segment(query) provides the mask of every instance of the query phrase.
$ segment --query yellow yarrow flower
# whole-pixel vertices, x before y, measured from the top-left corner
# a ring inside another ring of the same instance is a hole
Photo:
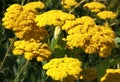
[[[63,6],[63,7],[68,9],[71,8],[71,7],[76,5],[77,3],[77,1],[75,0],[62,0],[61,3]]]
[[[62,29],[68,32],[68,34],[77,33],[78,31],[76,30],[80,29],[78,30],[82,32],[84,31],[82,30],[86,28],[86,32],[87,31],[89,27],[90,28],[96,25],[94,21],[91,17],[87,16],[82,16],[81,18],[77,18],[74,20],[67,20],[63,26],[62,25]]]
[[[94,21],[94,19],[89,16],[83,16],[79,19],[76,19],[76,21],[80,21],[81,26],[82,25],[91,26],[95,26],[96,25]]]
[[[29,27],[32,26],[33,22],[34,24],[34,20],[36,16],[36,15],[34,11],[35,11],[35,8],[39,8],[39,6],[40,6],[42,2],[41,2],[33,2],[29,3],[24,6],[22,6],[18,4],[14,4],[9,7],[5,10],[7,10],[7,12],[5,12],[5,15],[3,19],[2,18],[3,24],[6,28],[11,29],[15,31],[18,31],[23,29],[26,30],[32,29]],[[33,4],[34,5],[36,3],[38,4],[33,7],[33,5],[31,9],[31,7],[28,6],[30,6]],[[29,29],[24,28],[25,26]]]
[[[49,48],[47,44],[43,43],[38,42],[40,41],[37,42],[36,40],[32,39],[30,41],[20,40],[21,41],[17,41],[14,43],[15,49],[14,47],[13,54],[16,55],[24,55],[24,57],[28,60],[33,60],[31,59],[36,58],[38,62],[39,61],[48,60],[50,56],[52,53]]]
[[[90,26],[87,22],[87,26],[83,24],[81,26],[78,22],[78,26],[77,24],[75,25],[76,22],[73,21],[73,24],[72,21],[70,27],[68,27],[68,28],[64,26],[63,30],[64,29],[70,29],[68,30],[67,31],[69,35],[65,38],[67,39],[63,39],[67,42],[67,45],[71,48],[75,47],[79,47],[83,49],[85,52],[90,54],[95,53],[99,53],[99,56],[104,57],[106,57],[110,55],[111,51],[115,46],[115,40],[114,42],[115,37],[115,33],[110,27],[106,26],[100,26],[96,25],[93,23],[94,24]],[[66,26],[68,25],[66,24],[65,24]]]
[[[115,46],[115,40],[114,42],[115,37],[115,33],[110,27],[102,26],[98,26],[94,27],[94,29],[89,31],[89,34],[91,38],[90,39],[88,42],[89,43],[88,46],[87,46],[84,48],[85,52],[90,54],[91,53],[95,53],[93,52],[99,53],[99,56],[104,57],[106,57],[110,55],[111,51]]]
[[[24,51],[25,50],[19,49],[16,48],[13,52],[16,56],[16,54],[19,55],[23,55]]]
[[[88,16],[82,16],[84,17],[73,19],[75,20],[67,20],[63,26],[62,25],[62,29],[66,31],[69,35],[66,38],[62,39],[66,41],[69,48],[78,47],[82,48],[85,52],[90,54],[95,53],[99,53],[99,56],[104,57],[105,57],[109,56],[113,47],[115,47],[115,40],[114,42],[115,36],[115,32],[111,29],[110,29],[109,25],[101,26],[96,25],[96,24],[92,18]]]
[[[12,5],[6,9],[6,11],[4,15],[4,18],[2,19],[3,23],[2,23],[5,27],[7,29],[14,29],[14,27],[18,26],[18,23],[16,23],[17,20],[20,15],[20,14],[23,10],[22,6],[18,4],[14,4]],[[13,10],[14,10],[14,11],[13,12]]]
[[[105,5],[99,2],[89,2],[91,3],[87,3],[83,6],[86,8],[87,8],[92,12],[98,12],[102,9],[105,9],[107,7]]]
[[[15,35],[20,38],[27,40],[29,40],[33,38],[33,39],[38,40],[44,40],[45,38],[48,34],[47,30],[44,28],[40,28],[35,25],[34,28],[33,26],[31,30],[21,31],[19,31],[15,32]]]
[[[18,4],[14,4],[7,8],[7,12],[5,12],[5,15],[3,19],[2,18],[3,24],[5,27],[5,28],[15,31],[15,35],[19,38],[26,39],[26,40],[31,39],[30,35],[28,34],[30,34],[34,37],[31,37],[37,40],[43,40],[46,35],[47,35],[47,31],[46,31],[44,27],[44,29],[40,29],[36,26],[35,19],[35,18],[37,14],[37,10],[36,12],[35,8],[44,8],[40,6],[42,3],[43,2],[31,2],[29,3],[24,6],[22,6]],[[41,36],[36,35],[39,34]],[[44,36],[43,34],[44,31]],[[37,34],[35,34],[36,32]],[[35,6],[32,6],[33,5]],[[32,7],[29,7],[30,6]]]
[[[80,73],[82,70],[81,65],[82,67],[82,64],[79,60],[75,58],[70,58],[67,57],[63,58],[59,58],[51,59],[48,63],[43,66],[43,69],[47,70],[46,74],[51,77],[53,78],[51,79],[63,81],[66,82],[74,82],[74,80],[78,79],[80,75]]]
[[[38,8],[41,9],[45,8],[45,6],[43,2],[39,1],[40,2],[31,2],[23,6],[24,9],[27,10],[31,10],[37,13],[36,9]]]
[[[100,80],[100,82],[120,82],[120,69],[108,69],[107,68],[106,73]]]
[[[83,47],[87,45],[87,41],[91,40],[90,39],[90,35],[86,34],[85,34],[75,33],[77,34],[72,34],[68,35],[66,39],[63,40],[67,41],[67,45],[72,48],[75,47],[79,47],[83,48],[85,48]]]
[[[97,76],[97,71],[95,69],[91,68],[87,68],[83,70],[82,75],[81,77],[80,75],[80,79],[84,79],[86,81],[93,81]]]
[[[63,25],[66,20],[70,20],[75,18],[75,16],[71,14],[65,13],[63,11],[59,10],[52,10],[48,11],[42,14],[38,15],[37,16],[35,20],[37,24],[37,26],[41,27],[45,27],[46,25],[50,25],[59,26]]]
[[[97,16],[101,19],[105,19],[104,20],[108,19],[112,19],[116,18],[117,14],[113,13],[115,12],[109,11],[102,11],[98,13],[97,12]]]

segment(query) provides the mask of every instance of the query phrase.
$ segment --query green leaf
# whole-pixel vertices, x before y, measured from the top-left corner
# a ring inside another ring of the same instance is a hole
[[[112,59],[108,62],[110,62],[110,66],[113,66],[120,63],[120,58],[114,59],[116,58]]]
[[[51,41],[50,49],[54,52],[56,44],[57,44],[58,40],[58,38],[56,39],[53,37]]]
[[[116,43],[120,43],[120,37],[116,37],[115,40]]]
[[[99,81],[101,77],[105,74],[106,70],[109,66],[110,64],[109,63],[109,59],[105,59],[103,60],[102,60],[98,66],[97,73],[98,79]]]

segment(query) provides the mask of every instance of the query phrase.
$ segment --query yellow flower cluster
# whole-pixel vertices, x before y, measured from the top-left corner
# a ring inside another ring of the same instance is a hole
[[[39,13],[35,10],[38,8],[41,9],[45,8],[45,7],[44,3],[43,3],[39,1],[40,2],[31,2],[23,6],[24,9],[33,11],[37,13]]]
[[[90,54],[95,53],[100,53],[98,54],[102,57],[108,57],[106,56],[110,55],[112,48],[115,47],[115,40],[114,42],[115,34],[113,30],[112,32],[112,29],[106,25],[104,26],[100,26],[96,25],[93,19],[89,17],[85,16],[86,17],[77,18],[74,22],[74,20],[70,21],[65,21],[67,22],[63,25],[62,29],[67,30],[65,31],[69,34],[66,39],[64,39],[67,43],[67,45],[71,48],[75,47],[79,47],[83,49],[85,52]],[[83,18],[86,20],[81,20],[79,19],[84,19]],[[78,21],[75,21],[78,19],[80,20]]]
[[[68,9],[71,8],[71,7],[76,5],[77,3],[77,1],[75,0],[62,0],[61,3],[62,4],[64,8]]]
[[[7,7],[7,12],[5,12],[5,15],[3,19],[2,18],[3,24],[5,27],[5,28],[10,29],[14,31],[15,31],[15,35],[19,38],[26,39],[28,39],[30,33],[32,36],[35,35],[36,33],[39,34],[41,35],[36,37],[33,37],[33,38],[38,40],[39,39],[43,39],[47,34],[47,32],[44,27],[44,29],[38,29],[38,27],[37,27],[35,22],[35,18],[37,14],[37,10],[36,12],[35,8],[44,8],[44,4],[41,2],[32,2],[27,4],[23,6],[22,6],[18,4],[15,4],[11,5],[8,9]],[[44,35],[42,34],[44,31]],[[29,39],[31,39],[30,37]]]
[[[91,17],[87,16],[82,16],[81,18],[77,18],[74,20],[67,20],[63,26],[62,25],[62,29],[68,32],[68,34],[79,33],[79,32],[83,34],[85,31],[85,30],[82,29],[84,26],[84,29],[86,28],[86,32],[87,30],[87,28],[92,27],[96,25],[94,21]],[[74,29],[74,27],[75,27],[75,28]]]
[[[14,34],[20,38],[27,40],[33,39],[38,40],[44,40],[45,39],[45,35],[46,37],[48,33],[46,29],[44,28],[40,28],[36,26],[34,27],[32,27],[34,28],[29,31],[22,32],[24,31],[17,32]]]
[[[48,71],[46,73],[47,75],[52,77],[52,79],[57,80],[59,80],[63,82],[74,82],[74,80],[79,79],[80,75],[80,73],[82,70],[81,65],[82,67],[82,63],[77,59],[75,58],[71,58],[66,57],[62,58],[59,58],[51,59],[50,62],[49,62],[43,66],[43,69],[46,69]]]
[[[22,6],[18,4],[15,4],[11,5],[8,9],[7,7],[7,12],[5,12],[5,17],[2,19],[3,23],[3,24],[6,28],[14,31],[16,36],[21,39],[23,40],[16,41],[14,44],[15,48],[14,47],[13,54],[16,55],[24,55],[24,57],[28,60],[32,60],[34,57],[38,61],[48,60],[51,54],[51,53],[50,49],[49,49],[47,44],[43,43],[40,43],[40,41],[44,39],[47,34],[48,34],[46,29],[44,28],[39,28],[37,25],[36,27],[35,18],[38,13],[36,9],[36,8],[40,8],[41,9],[45,7],[43,3],[39,1],[40,2],[31,2],[23,6]]]
[[[115,36],[115,32],[109,27],[103,26],[99,26],[96,28],[98,29],[93,32],[92,31],[89,33],[93,33],[93,35],[91,39],[91,44],[94,44],[91,46],[91,45],[88,47],[88,51],[86,47],[86,52],[89,52],[89,48],[92,47],[94,47],[97,51],[95,52],[98,52],[101,57],[106,57],[110,55],[111,53],[112,48],[116,47],[115,46],[115,40],[114,42]]]
[[[33,60],[31,59],[36,58],[37,62],[38,61],[48,60],[51,54],[51,53],[50,49],[49,49],[47,44],[38,42],[33,39],[29,40],[31,41],[20,40],[15,42],[14,44],[15,48],[14,47],[13,54],[16,55],[24,55],[24,57],[28,60]]]
[[[82,76],[80,76],[80,79],[84,79],[86,81],[90,81],[94,80],[97,76],[97,71],[95,69],[91,68],[86,68],[88,69],[84,69],[83,72]]]
[[[107,68],[106,73],[100,80],[100,82],[120,82],[120,69],[108,69]]]
[[[105,19],[103,20],[108,19],[113,19],[118,15],[111,11],[102,11],[98,13],[97,12],[97,16],[101,19]]]
[[[98,2],[89,2],[91,3],[87,3],[83,6],[86,8],[87,8],[92,12],[98,12],[102,9],[106,8],[107,7],[103,4]]]
[[[5,12],[5,16],[2,20],[3,22],[3,26],[4,24],[5,28],[10,29],[16,29],[14,27],[18,26],[19,22],[17,24],[16,22],[18,18],[19,17],[22,10],[23,10],[22,6],[21,6],[18,4],[14,4],[12,5],[8,8],[5,10],[8,12]],[[14,10],[14,11],[13,12],[13,10]]]
[[[65,13],[63,11],[59,10],[51,10],[49,11],[48,11],[44,13],[37,16],[35,20],[37,24],[37,26],[42,27],[46,26],[47,25],[62,26],[60,25],[64,24],[65,20],[68,20],[75,19],[75,16],[71,14]]]

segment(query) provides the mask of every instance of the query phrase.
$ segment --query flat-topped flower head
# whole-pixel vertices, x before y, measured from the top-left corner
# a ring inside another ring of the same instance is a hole
[[[3,24],[5,27],[6,28],[14,31],[16,36],[17,37],[21,39],[23,39],[27,40],[33,38],[37,40],[39,40],[37,39],[43,40],[46,35],[47,35],[47,31],[46,31],[44,27],[44,29],[40,29],[36,26],[35,19],[35,18],[37,14],[37,10],[34,9],[37,8],[44,8],[39,5],[43,5],[44,4],[41,2],[31,2],[29,3],[24,6],[22,6],[18,4],[14,4],[7,8],[7,12],[6,10],[5,15],[3,19],[2,18]],[[31,33],[31,34],[33,36],[27,35]],[[34,33],[35,31],[36,33],[36,34]],[[37,35],[40,34],[40,36]],[[43,34],[44,32],[44,36]],[[33,5],[35,6],[32,6]]]
[[[103,57],[107,57],[111,54],[111,50],[115,47],[115,33],[110,27],[104,26],[100,26],[96,25],[93,27],[87,28],[89,27],[79,25],[77,26],[76,26],[73,28],[72,28],[68,31],[69,35],[64,39],[67,43],[67,45],[71,48],[75,47],[79,47],[83,49],[85,52],[90,54],[95,53],[99,53],[99,56]]]
[[[83,6],[86,8],[87,8],[92,12],[98,12],[102,9],[105,9],[107,7],[105,5],[99,2],[89,2],[91,3],[87,3]]]
[[[46,25],[50,25],[59,26],[63,25],[66,20],[70,20],[75,19],[75,16],[71,14],[66,13],[60,10],[51,10],[49,11],[48,11],[42,14],[38,15],[37,16],[35,20],[37,24],[37,26],[41,27],[45,27]]]
[[[89,16],[82,16],[80,19],[76,19],[77,23],[79,21],[81,25],[92,26],[96,25],[94,21],[94,19]]]
[[[97,12],[97,16],[101,19],[105,19],[104,20],[108,19],[112,19],[116,18],[117,14],[113,13],[115,12],[109,11],[102,11],[98,13]]]
[[[76,34],[72,34],[68,35],[66,39],[64,39],[67,43],[67,44],[70,48],[77,47],[84,48],[84,46],[87,46],[87,43],[90,39],[90,35],[86,34],[74,33]]]
[[[62,25],[62,29],[68,32],[68,34],[77,33],[78,33],[78,30],[80,33],[80,30],[83,34],[83,29],[85,29],[85,27],[87,32],[87,29],[88,29],[96,25],[93,18],[92,18],[88,16],[83,16],[79,18],[77,18],[74,20],[67,20],[63,26]]]
[[[22,14],[20,14],[23,10],[22,6],[18,4],[14,4],[10,6],[6,9],[5,15],[4,13],[4,18],[2,20],[3,23],[1,24],[4,25],[6,29],[13,29],[18,26],[18,23],[15,22],[19,19],[17,18]]]
[[[84,50],[87,52],[90,52],[88,51],[92,48],[90,47],[94,47],[97,51],[99,54],[99,56],[103,57],[107,57],[111,54],[111,50],[115,47],[115,39],[114,41],[115,37],[115,33],[110,27],[104,26],[97,26],[96,29],[97,27],[96,31],[92,32],[92,29],[90,33],[94,34],[93,35],[91,38],[91,42],[89,42],[93,45],[91,46],[90,46]]]
[[[59,58],[51,59],[48,63],[43,66],[43,69],[47,70],[46,74],[51,77],[52,77],[52,79],[61,81],[66,82],[74,82],[74,80],[78,79],[80,75],[80,73],[82,70],[81,65],[82,67],[82,64],[79,60],[75,58],[70,58],[66,57],[64,58]]]
[[[39,27],[35,25],[34,28],[33,26],[31,30],[23,31],[19,31],[15,32],[15,35],[21,39],[30,40],[30,39],[41,40],[39,41],[45,40],[45,39],[48,34],[47,30],[44,28],[39,28]]]
[[[24,9],[26,10],[30,10],[36,13],[37,13],[36,9],[38,8],[41,9],[45,8],[45,6],[43,2],[39,1],[37,2],[31,2],[23,6]]]
[[[120,69],[108,69],[107,68],[106,73],[100,80],[100,82],[120,82]]]
[[[62,0],[61,3],[62,4],[64,8],[68,9],[71,8],[71,7],[76,5],[77,3],[77,1],[75,0]]]
[[[37,42],[36,40],[32,39],[30,41],[20,40],[15,42],[14,44],[15,48],[14,47],[13,54],[16,55],[22,55],[26,58],[24,59],[31,60],[34,58],[36,58],[37,61],[41,61],[48,60],[51,54],[52,54],[47,44],[43,43],[38,42],[40,41]]]

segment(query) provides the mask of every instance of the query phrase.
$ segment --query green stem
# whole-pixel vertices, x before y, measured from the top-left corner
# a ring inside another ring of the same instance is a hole
[[[31,2],[29,1],[31,0],[27,0],[27,3]]]
[[[25,71],[29,63],[29,61],[26,61],[26,62],[23,67],[22,67],[20,71],[16,77],[13,81],[14,82],[19,82],[19,78],[20,76],[24,71],[24,69]]]
[[[117,68],[120,69],[120,64],[117,64]]]
[[[21,5],[24,5],[25,4],[25,0],[22,0]]]
[[[42,77],[41,82],[46,82],[46,81],[48,77],[47,77],[44,69],[42,69]],[[45,61],[41,61],[43,67],[47,62]]]
[[[82,3],[86,1],[87,0],[83,0],[81,1],[70,10],[69,13],[72,13],[75,9],[76,8],[82,4]]]
[[[15,37],[14,36],[13,40],[10,45],[7,51],[6,52],[5,56],[0,66],[0,70],[1,70],[6,60],[7,56],[8,56],[11,49],[12,49],[13,45],[17,38]]]
[[[57,39],[59,35],[61,30],[60,26],[56,26],[58,27],[55,27],[54,36],[55,39]]]
[[[60,26],[56,26],[55,28],[54,35],[51,41],[50,48],[54,53],[54,51],[56,46],[61,32],[61,30]]]

